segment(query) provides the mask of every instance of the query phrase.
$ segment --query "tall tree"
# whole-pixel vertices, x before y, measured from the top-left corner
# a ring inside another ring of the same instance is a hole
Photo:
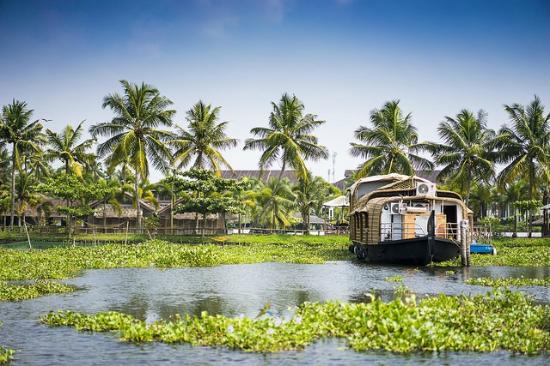
[[[302,218],[302,221],[307,234],[310,227],[310,215],[319,213],[324,202],[334,193],[338,192],[337,188],[330,184],[320,177],[313,177],[309,171],[307,179],[299,179],[297,184],[292,187],[292,190],[295,196],[295,204]]]
[[[425,143],[426,148],[433,154],[435,163],[443,167],[438,176],[438,180],[460,187],[461,193],[465,195],[467,203],[469,201],[471,186],[485,182],[494,176],[494,155],[492,147],[495,137],[495,132],[486,126],[486,114],[480,110],[476,116],[468,110],[463,110],[454,118],[446,116],[444,121],[439,124],[438,133],[444,143]]]
[[[399,100],[386,102],[382,109],[373,110],[370,114],[371,127],[361,126],[355,131],[355,137],[363,143],[351,143],[350,153],[354,156],[366,159],[360,166],[356,174],[356,178],[370,175],[396,173],[414,175],[416,170],[432,170],[434,166],[432,162],[418,154],[426,149],[424,145],[418,143],[418,132],[411,122],[412,117],[410,113],[404,116],[399,106]]]
[[[529,185],[528,200],[532,202],[535,198],[537,179],[539,175],[541,184],[549,185],[550,179],[550,114],[544,114],[544,106],[536,95],[534,99],[527,107],[519,104],[505,105],[505,109],[510,118],[511,126],[503,126],[496,139],[496,146],[498,150],[498,162],[507,164],[498,176],[497,181],[502,186],[519,178],[525,178]],[[532,209],[529,213],[529,236],[531,236],[532,228]]]
[[[67,125],[59,134],[48,129],[46,131],[47,140],[49,147],[46,152],[46,156],[50,159],[58,159],[63,162],[66,174],[72,172],[79,177],[82,177],[84,166],[92,163],[93,155],[87,151],[93,146],[94,140],[90,139],[80,140],[82,136],[84,120],[77,125],[76,130],[73,126]]]
[[[260,209],[258,215],[261,222],[273,229],[281,227],[287,227],[290,223],[290,214],[294,205],[295,198],[290,185],[288,179],[283,179],[271,178],[259,192],[256,197],[257,205]]]
[[[192,166],[195,169],[209,169],[219,175],[221,166],[225,166],[231,169],[230,165],[223,156],[221,151],[236,146],[237,140],[227,136],[226,131],[228,122],[218,122],[221,107],[213,107],[209,104],[205,104],[201,100],[187,111],[187,117],[188,127],[186,131],[178,126],[175,138],[170,142],[176,149],[174,156],[177,169],[185,168],[194,159]]]
[[[16,206],[15,202],[16,196],[16,171],[21,171],[21,166],[23,158],[24,152],[39,152],[44,139],[42,132],[43,127],[39,120],[31,122],[33,110],[27,108],[27,102],[13,100],[11,104],[7,105],[2,108],[2,115],[0,119],[0,140],[11,145],[11,185],[10,228],[13,229],[14,219]]]
[[[111,169],[129,159],[135,173],[134,186],[134,192],[136,203],[138,229],[142,227],[139,197],[140,193],[139,188],[142,179],[147,179],[150,165],[165,172],[171,160],[171,153],[166,144],[173,136],[170,132],[158,128],[164,126],[171,126],[175,110],[169,108],[172,102],[161,94],[157,89],[150,85],[143,83],[139,85],[123,80],[120,81],[125,95],[115,93],[106,96],[103,101],[103,108],[110,108],[115,115],[111,121],[97,124],[90,128],[90,132],[94,138],[98,136],[105,136],[109,138],[99,145],[97,150],[100,157],[109,156],[108,161]]]
[[[318,120],[316,115],[310,114],[304,114],[304,105],[297,97],[284,94],[278,104],[272,102],[273,109],[269,118],[269,127],[258,127],[251,129],[251,133],[257,138],[246,139],[244,149],[258,149],[263,151],[259,163],[260,170],[268,168],[276,161],[280,160],[282,164],[280,178],[288,165],[297,171],[297,176],[307,179],[307,169],[305,161],[310,160],[315,161],[328,158],[328,152],[326,148],[318,144],[318,139],[312,132],[326,121]]]

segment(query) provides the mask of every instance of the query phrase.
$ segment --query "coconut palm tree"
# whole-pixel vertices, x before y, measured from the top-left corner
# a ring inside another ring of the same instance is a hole
[[[22,158],[25,152],[39,152],[44,139],[42,132],[43,127],[39,120],[31,122],[33,110],[28,109],[26,102],[13,100],[11,104],[7,105],[2,108],[2,115],[0,119],[0,141],[11,145],[11,199],[10,228],[13,229],[13,225],[16,207],[16,171],[21,171]]]
[[[76,129],[69,125],[66,126],[60,134],[47,129],[46,134],[49,147],[46,152],[46,157],[53,160],[58,159],[63,162],[66,174],[73,173],[82,179],[83,166],[90,163],[94,156],[87,151],[93,146],[94,140],[90,139],[80,140],[82,136],[84,120],[77,125]]]
[[[328,152],[326,147],[319,145],[317,137],[312,134],[313,130],[326,122],[318,119],[316,115],[310,114],[304,114],[304,105],[297,97],[284,94],[278,104],[272,102],[273,109],[269,118],[269,127],[258,127],[251,129],[251,133],[257,138],[246,139],[244,150],[253,149],[263,150],[259,163],[260,170],[268,168],[276,161],[280,160],[282,164],[280,176],[281,177],[287,165],[296,170],[298,177],[307,178],[306,159],[315,161],[328,158]]]
[[[337,191],[337,188],[329,184],[320,177],[313,177],[309,171],[307,179],[299,179],[297,184],[292,187],[292,190],[295,196],[295,206],[300,213],[307,234],[310,227],[310,215],[313,213],[318,213],[321,209],[322,205],[333,192],[332,187]]]
[[[257,202],[257,206],[261,209],[258,214],[260,221],[267,225],[272,229],[288,226],[290,223],[290,215],[294,202],[295,197],[292,192],[288,179],[281,179],[271,178],[258,193],[256,198]]]
[[[498,150],[497,159],[499,163],[507,164],[497,177],[498,184],[502,186],[519,178],[525,178],[528,183],[528,200],[532,201],[535,197],[537,180],[542,184],[550,183],[550,114],[544,114],[544,106],[536,95],[534,100],[526,107],[519,104],[505,105],[505,109],[509,116],[511,125],[502,127],[495,141],[495,145]],[[531,236],[532,229],[531,225],[533,212],[529,211],[529,236]]]
[[[398,173],[410,175],[414,175],[416,170],[433,170],[434,164],[417,154],[425,150],[425,146],[418,143],[418,134],[416,129],[411,123],[412,117],[410,113],[404,116],[399,106],[399,100],[386,102],[382,109],[373,110],[370,114],[371,127],[361,126],[355,131],[355,137],[363,143],[351,143],[350,151],[353,156],[362,158],[367,160],[360,165],[356,174],[356,179],[368,175]]]
[[[209,104],[207,105],[200,101],[187,112],[188,129],[186,131],[178,126],[176,136],[169,143],[176,148],[174,155],[177,170],[186,167],[194,159],[192,167],[196,169],[210,169],[219,175],[221,166],[225,166],[231,169],[230,164],[226,161],[221,152],[223,150],[236,146],[237,140],[227,136],[225,131],[227,127],[228,122],[218,122],[221,107],[213,107]]]
[[[172,120],[175,110],[169,108],[172,102],[161,94],[158,90],[150,85],[143,83],[139,85],[122,80],[124,95],[115,93],[106,96],[103,101],[103,108],[110,108],[116,116],[111,121],[97,124],[90,128],[90,132],[94,138],[98,136],[105,136],[109,138],[98,146],[97,151],[100,157],[109,156],[108,160],[111,170],[129,158],[132,167],[135,173],[134,190],[137,212],[137,225],[140,230],[142,226],[139,199],[139,189],[142,179],[146,180],[149,174],[149,165],[164,171],[168,168],[171,158],[171,154],[166,142],[173,137],[172,133],[161,129],[159,127],[172,125]]]
[[[435,163],[444,167],[438,175],[438,180],[460,187],[460,192],[464,194],[468,203],[471,187],[476,184],[487,183],[494,175],[494,161],[495,157],[491,147],[495,138],[495,132],[486,126],[486,115],[483,111],[479,111],[477,116],[467,110],[463,110],[454,118],[446,116],[444,121],[439,124],[438,133],[444,143],[425,143],[426,148],[433,154]]]

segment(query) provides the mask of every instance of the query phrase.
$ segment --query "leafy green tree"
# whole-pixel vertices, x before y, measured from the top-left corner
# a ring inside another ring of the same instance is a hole
[[[16,171],[21,171],[22,157],[25,152],[39,152],[44,139],[42,132],[43,127],[39,120],[31,122],[33,110],[27,108],[27,103],[14,100],[11,104],[7,105],[2,108],[2,115],[0,119],[0,141],[12,145],[11,155],[11,215],[10,228],[13,229],[14,220],[16,205]]]
[[[169,143],[176,148],[174,153],[176,168],[181,169],[189,165],[194,158],[192,168],[197,169],[210,169],[219,175],[221,166],[225,166],[231,169],[230,165],[223,156],[221,151],[236,146],[237,140],[226,135],[226,130],[228,122],[218,122],[221,107],[217,107],[213,108],[210,104],[206,105],[202,101],[198,101],[187,113],[188,129],[186,130],[178,127],[176,135]]]
[[[418,132],[411,122],[412,117],[410,113],[404,116],[399,106],[399,100],[387,102],[381,109],[374,110],[369,114],[372,127],[360,126],[355,132],[355,136],[361,143],[351,143],[350,151],[353,156],[367,159],[360,166],[356,174],[356,178],[372,175],[381,174],[397,173],[409,175],[414,175],[416,170],[433,170],[434,164],[418,154],[425,150],[425,146],[418,143]]]
[[[87,151],[93,146],[94,140],[90,139],[80,140],[82,136],[84,120],[77,125],[76,129],[69,125],[66,126],[60,134],[48,129],[46,131],[47,140],[49,147],[46,151],[46,157],[53,160],[57,159],[62,160],[66,174],[71,172],[81,178],[83,174],[83,167],[92,163],[94,156]]]
[[[161,94],[157,89],[145,83],[138,85],[122,79],[121,83],[125,95],[115,93],[104,97],[103,108],[110,108],[116,116],[111,121],[97,124],[90,128],[90,132],[94,138],[98,136],[105,136],[109,138],[98,146],[97,151],[100,157],[108,156],[108,162],[111,169],[123,163],[128,159],[135,173],[134,182],[134,193],[137,206],[137,217],[138,229],[142,228],[139,198],[139,192],[140,182],[148,177],[150,164],[162,171],[166,171],[171,160],[171,154],[166,142],[173,137],[172,133],[161,129],[159,127],[172,125],[172,120],[175,110],[169,108],[172,102]]]
[[[74,222],[72,219],[87,216],[93,213],[93,208],[90,207],[90,203],[108,196],[112,188],[105,184],[91,181],[83,183],[82,180],[73,174],[60,173],[54,176],[46,178],[41,184],[39,184],[37,190],[53,198],[58,198],[67,203],[64,205],[60,205],[55,209],[60,213],[67,215],[70,222]],[[69,237],[72,235],[73,227],[69,225],[67,232]]]
[[[495,132],[486,126],[486,114],[480,110],[476,116],[468,110],[463,110],[454,118],[447,116],[444,121],[439,124],[438,133],[444,143],[425,143],[426,149],[432,153],[436,164],[443,167],[438,176],[438,180],[456,185],[465,196],[468,203],[472,185],[486,183],[494,176],[494,155],[492,147],[495,137]]]
[[[226,179],[216,176],[213,172],[201,169],[193,169],[177,176],[171,177],[167,179],[174,187],[174,189],[177,194],[186,198],[182,203],[176,206],[175,212],[191,212],[203,214],[203,223],[206,223],[206,215],[212,213],[219,213],[224,214],[228,212],[233,213],[238,213],[241,209],[241,203],[233,196],[232,192],[246,189],[245,183],[236,181],[231,179]],[[204,236],[204,229],[201,234]]]
[[[284,94],[278,104],[272,102],[273,109],[269,118],[269,127],[258,127],[251,129],[251,133],[257,138],[246,139],[244,150],[255,149],[263,150],[259,163],[260,170],[268,169],[275,161],[280,160],[282,164],[280,178],[288,165],[297,171],[299,177],[306,178],[308,172],[305,161],[310,160],[315,161],[328,158],[328,152],[326,148],[318,144],[318,139],[312,132],[326,121],[318,120],[316,115],[310,114],[304,114],[304,105],[297,97]]]
[[[544,106],[536,95],[534,100],[526,107],[519,104],[507,105],[505,107],[511,122],[511,126],[503,126],[500,131],[495,141],[495,145],[498,150],[497,162],[507,164],[497,177],[497,181],[501,186],[520,178],[525,178],[528,183],[528,201],[535,201],[536,187],[537,183],[548,185],[550,181],[550,114],[544,114]],[[532,211],[529,211],[529,236],[531,236],[532,228]],[[537,182],[537,174],[540,178]]]
[[[271,178],[258,193],[256,198],[259,209],[258,215],[260,222],[272,229],[289,226],[291,222],[291,218],[290,216],[295,203],[295,198],[290,185],[288,179],[283,179]]]

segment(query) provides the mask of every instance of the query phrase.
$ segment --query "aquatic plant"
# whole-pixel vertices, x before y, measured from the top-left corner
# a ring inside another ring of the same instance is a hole
[[[7,363],[13,358],[14,352],[13,350],[4,348],[1,345],[0,347],[0,365]]]
[[[50,294],[74,292],[75,287],[66,285],[58,282],[43,280],[39,280],[33,283],[18,285],[9,284],[4,282],[0,282],[0,301],[18,301],[30,299]]]
[[[507,238],[505,239],[492,240],[490,243],[496,247],[498,255],[471,254],[471,266],[550,266],[550,239],[546,238]],[[432,264],[435,266],[460,266],[460,258],[456,260]]]
[[[399,275],[395,275],[393,276],[385,277],[384,281],[391,282],[399,283],[403,282],[403,276]]]
[[[14,352],[13,350],[4,348],[0,344],[0,365],[6,364],[7,363],[13,358]],[[2,325],[1,321],[0,323],[0,327]]]
[[[512,278],[514,277],[500,278],[490,278],[488,277],[472,278],[465,281],[467,284],[476,285],[489,286],[493,287],[524,286],[550,286],[550,277],[540,278],[527,278],[521,277]]]
[[[222,246],[210,244],[202,245],[176,244],[158,240],[152,240],[141,244],[131,245],[116,244],[86,247],[67,247],[33,251],[27,251],[0,249],[0,281],[36,279],[61,279],[77,275],[81,271],[87,269],[104,269],[130,267],[139,268],[155,266],[164,268],[171,267],[189,267],[268,262],[307,263],[323,263],[329,260],[348,259],[352,257],[341,243],[313,240],[308,238],[294,239],[286,243],[262,243],[238,245],[226,245]]]
[[[70,326],[80,330],[89,330],[98,332],[117,331],[120,335],[121,340],[138,343],[155,341],[169,343],[186,343],[202,346],[220,346],[252,352],[275,352],[289,350],[300,350],[318,339],[329,337],[345,338],[351,348],[357,351],[382,350],[403,353],[422,351],[469,351],[488,352],[501,349],[519,353],[530,354],[546,353],[550,345],[550,307],[543,305],[537,305],[524,295],[501,288],[484,295],[455,297],[444,295],[425,298],[417,302],[414,295],[385,302],[376,297],[369,303],[345,303],[336,301],[325,303],[305,303],[296,308],[293,317],[286,320],[265,316],[256,318],[242,317],[231,318],[204,312],[199,316],[184,315],[175,317],[172,321],[159,321],[149,324],[122,313],[108,312],[91,315],[68,311],[51,312],[41,318],[42,323],[52,326]]]

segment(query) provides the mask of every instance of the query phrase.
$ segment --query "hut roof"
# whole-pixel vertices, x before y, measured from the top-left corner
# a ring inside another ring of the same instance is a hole
[[[349,201],[347,196],[343,195],[338,197],[337,197],[327,202],[323,203],[323,206],[326,207],[344,207],[349,206]]]
[[[315,215],[309,215],[309,218],[310,224],[323,224],[325,223],[323,219]],[[302,217],[301,214],[297,213],[294,213],[293,216],[294,218],[299,220],[300,222],[302,221]]]
[[[280,170],[221,170],[221,177],[228,179],[239,179],[247,177],[248,178],[259,179],[263,181],[264,183],[268,181],[272,178],[277,178],[281,175]],[[282,178],[287,178],[291,183],[295,183],[298,181],[297,176],[295,170],[285,170],[282,175]]]

